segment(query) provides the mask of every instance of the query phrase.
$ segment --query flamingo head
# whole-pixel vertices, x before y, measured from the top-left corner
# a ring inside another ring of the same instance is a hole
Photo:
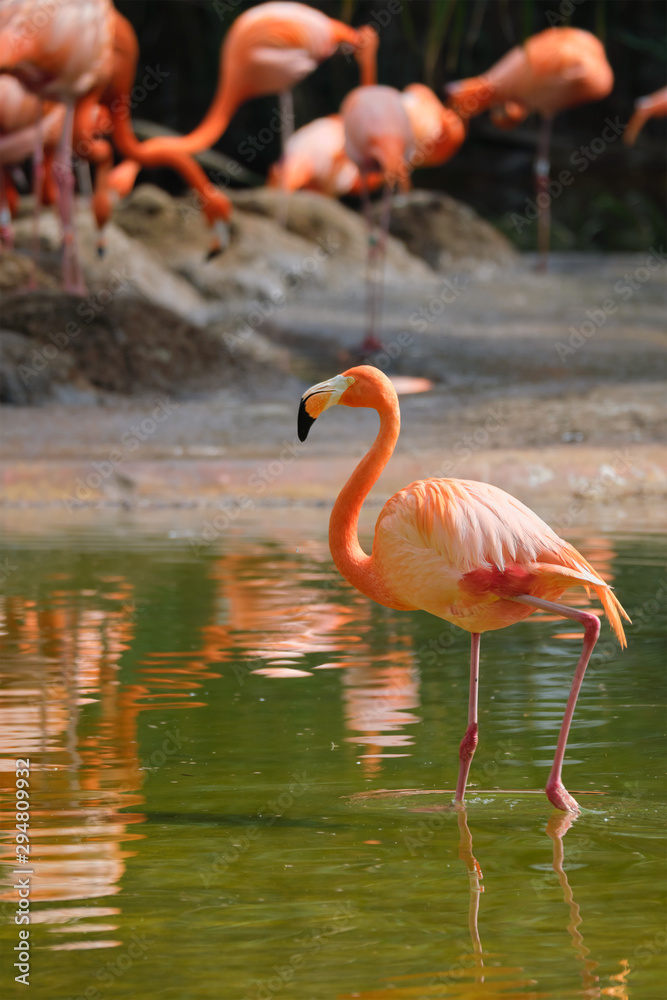
[[[304,393],[301,399],[298,416],[298,436],[301,441],[305,441],[312,425],[320,414],[332,406],[338,404],[353,407],[372,408],[384,412],[388,404],[393,407],[396,401],[396,392],[390,380],[378,368],[368,365],[360,365],[352,368],[341,374],[313,386]]]

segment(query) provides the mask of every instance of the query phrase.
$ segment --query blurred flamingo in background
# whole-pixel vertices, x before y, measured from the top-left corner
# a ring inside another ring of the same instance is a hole
[[[114,169],[112,156],[99,156],[100,169],[93,204],[98,225],[100,229],[110,216],[113,199],[129,194],[141,167],[155,168],[168,167],[179,173],[190,187],[198,193],[201,209],[215,233],[209,256],[213,256],[227,245],[226,223],[231,215],[231,204],[226,196],[210,182],[205,172],[189,153],[180,148],[177,140],[159,137],[143,144],[137,140],[131,125],[130,108],[131,95],[135,80],[139,51],[138,39],[130,22],[115,10],[112,72],[100,100],[107,113],[106,131],[111,133],[114,144],[127,161]],[[89,135],[95,131],[94,121],[81,130]]]
[[[51,168],[56,146],[61,136],[65,113],[64,105],[52,102],[44,102],[37,96],[28,92],[15,76],[0,75],[0,205],[0,238],[5,246],[13,247],[13,234],[11,228],[11,217],[17,209],[18,196],[12,176],[12,168],[17,167],[30,157],[33,157],[33,190],[35,197],[35,240],[37,237],[37,223],[39,207],[43,202],[51,203],[56,199]]]
[[[345,135],[342,117],[337,113],[312,121],[294,132],[286,141],[283,157],[271,167],[268,182],[270,186],[279,186],[288,192],[304,189],[315,190],[333,197],[359,191],[361,181],[358,167],[350,160],[345,151]]]
[[[281,159],[271,168],[268,185],[281,187],[286,193],[305,188],[336,197],[346,194],[359,194],[361,190],[361,181],[358,168],[348,157],[345,150],[345,136],[341,115],[333,114],[313,121],[294,132],[283,132],[283,149]],[[376,85],[377,80],[377,52],[380,38],[371,26],[363,26],[356,30],[358,47],[356,53],[360,71],[360,86]],[[380,186],[383,180],[376,175],[374,186]]]
[[[202,122],[186,136],[165,138],[165,147],[193,153],[208,149],[217,142],[226,129],[234,113],[242,103],[255,97],[276,94],[281,95],[282,113],[281,129],[284,143],[292,132],[293,113],[291,103],[291,92],[294,86],[312,72],[323,61],[331,56],[342,43],[351,46],[360,68],[362,83],[374,82],[377,45],[377,34],[371,26],[354,29],[304,4],[293,2],[268,2],[244,11],[233,23],[225,37],[221,48],[218,84],[212,104]],[[158,140],[149,138],[144,144],[149,152]]]
[[[348,156],[345,149],[345,132],[341,114],[333,114],[322,118],[316,119],[294,132],[286,142],[284,157],[270,168],[268,186],[280,187],[289,192],[302,189],[313,190],[334,197],[350,194],[358,196],[363,188],[359,168]],[[368,190],[377,190],[385,180],[380,172],[367,174],[365,181]]]
[[[412,129],[415,147],[411,161],[413,168],[438,166],[450,159],[458,150],[465,139],[466,129],[464,122],[456,112],[444,106],[430,88],[420,83],[415,83],[407,86],[402,92],[401,99]]]
[[[667,116],[667,86],[650,95],[637,99],[634,112],[623,135],[623,142],[630,147],[634,144],[641,130],[650,118]]]
[[[414,148],[414,137],[400,93],[394,88],[376,85],[356,87],[344,100],[341,110],[345,133],[345,148],[347,154],[360,170],[364,212],[369,232],[366,281],[367,295],[367,311],[366,334],[360,350],[367,353],[382,347],[377,335],[381,318],[381,298],[384,260],[390,213],[392,191],[397,186],[404,190],[408,190],[411,168],[410,163]],[[376,232],[371,222],[367,178],[378,171],[383,177],[384,189],[378,227]]]
[[[556,808],[576,813],[579,806],[563,785],[561,774],[569,729],[584,674],[601,628],[596,614],[555,603],[569,587],[582,586],[595,592],[622,647],[626,645],[621,616],[629,618],[606,582],[573,546],[558,537],[546,523],[512,496],[491,485],[454,479],[431,479],[414,482],[387,501],[378,517],[371,556],[365,554],[358,541],[358,522],[363,502],[392,455],[400,431],[400,415],[397,395],[391,381],[377,368],[362,365],[308,389],[301,399],[297,434],[303,442],[318,415],[335,404],[376,409],[381,419],[378,436],[341,491],[330,515],[329,540],[334,562],[344,578],[364,594],[386,607],[408,610],[422,609],[471,632],[471,655],[468,726],[460,748],[460,765],[455,800],[463,802],[470,765],[478,740],[478,694],[480,633],[517,623],[540,609],[584,624],[583,648],[575,673],[546,789],[548,798]]]
[[[5,0],[0,7],[0,72],[9,73],[18,78],[26,89],[42,98],[63,102],[66,110],[60,141],[56,152],[54,170],[59,190],[59,208],[63,229],[63,281],[67,290],[83,294],[85,288],[76,251],[73,218],[74,177],[72,167],[72,143],[76,106],[88,95],[101,92],[111,74],[114,8],[110,0],[70,0],[65,4],[55,4],[49,0]]]
[[[540,253],[540,268],[545,271],[550,239],[550,198],[548,194],[551,121],[554,115],[567,108],[606,97],[612,90],[614,78],[602,44],[595,36],[584,30],[568,27],[553,27],[527,39],[523,45],[514,47],[496,64],[480,76],[448,84],[446,88],[450,105],[464,118],[477,115],[492,108],[492,119],[499,127],[514,127],[532,111],[537,111],[543,118],[535,164],[536,187],[540,213],[538,219],[538,246]]]

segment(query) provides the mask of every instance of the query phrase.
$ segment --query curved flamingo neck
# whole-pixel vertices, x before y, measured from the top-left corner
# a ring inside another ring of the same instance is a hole
[[[181,151],[189,153],[197,153],[211,148],[220,138],[226,130],[233,115],[243,99],[230,84],[233,74],[224,72],[221,60],[217,86],[213,100],[205,116],[196,128],[186,135],[177,139]]]
[[[400,431],[400,413],[397,399],[394,395],[393,400],[387,399],[382,408],[376,407],[380,417],[380,430],[371,448],[357,466],[338,496],[331,513],[329,528],[330,549],[335,563],[342,576],[363,593],[383,604],[391,603],[391,598],[375,571],[371,555],[367,555],[362,549],[358,539],[358,521],[363,503],[391,457]]]

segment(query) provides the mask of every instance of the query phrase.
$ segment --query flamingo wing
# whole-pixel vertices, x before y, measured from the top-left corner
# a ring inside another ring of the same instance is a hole
[[[424,609],[473,632],[502,627],[526,617],[535,610],[511,600],[521,595],[530,595],[554,601],[570,586],[582,585],[595,591],[621,644],[625,642],[619,614],[627,616],[607,584],[573,546],[561,539],[545,522],[514,497],[489,484],[453,479],[430,479],[412,483],[389,500],[378,517],[373,548],[373,565],[389,590],[412,602],[407,606]]]

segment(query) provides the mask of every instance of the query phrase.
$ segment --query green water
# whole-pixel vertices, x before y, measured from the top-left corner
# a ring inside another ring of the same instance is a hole
[[[425,614],[395,612],[373,605],[340,580],[332,566],[324,533],[326,510],[238,524],[201,551],[193,551],[179,511],[158,522],[121,514],[106,526],[50,529],[36,521],[31,531],[15,531],[4,562],[2,724],[3,848],[1,993],[4,998],[223,998],[233,1000],[364,998],[664,998],[665,994],[665,781],[664,542],[651,535],[572,538],[613,584],[634,621],[623,654],[604,629],[576,710],[563,777],[585,809],[570,828],[542,794],[580,642],[569,623],[535,619],[482,638],[479,742],[465,814],[451,808],[460,740],[466,723],[468,636]],[[13,869],[30,870],[30,990],[13,981],[17,898]],[[15,865],[13,790],[16,758],[30,759],[30,865]]]

